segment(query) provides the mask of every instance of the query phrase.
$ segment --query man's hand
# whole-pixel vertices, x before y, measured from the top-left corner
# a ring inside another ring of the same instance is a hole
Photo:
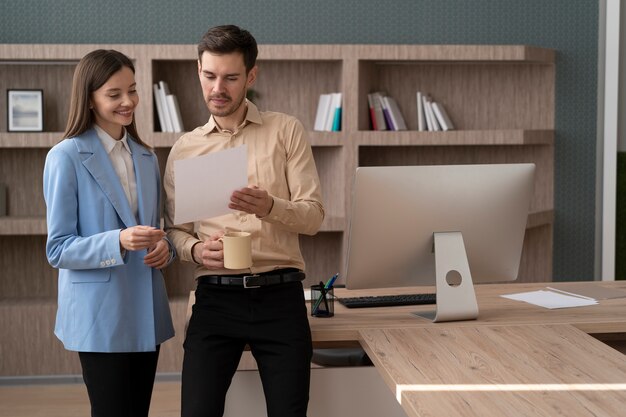
[[[269,214],[273,206],[273,199],[266,191],[255,186],[250,186],[234,191],[231,196],[231,201],[228,207],[237,210],[256,215],[258,217],[264,217]]]
[[[170,252],[168,243],[164,239],[160,239],[154,246],[148,248],[148,254],[144,258],[144,264],[150,267],[158,269],[162,269],[166,266],[170,256]]]
[[[195,244],[193,248],[193,257],[196,262],[200,263],[209,270],[222,269],[224,268],[224,263],[223,244],[219,239],[223,236],[224,232],[222,231],[213,235],[207,240],[203,242]]]
[[[149,226],[139,225],[123,229],[120,233],[120,244],[123,249],[134,251],[150,248],[155,246],[165,235],[165,231]]]

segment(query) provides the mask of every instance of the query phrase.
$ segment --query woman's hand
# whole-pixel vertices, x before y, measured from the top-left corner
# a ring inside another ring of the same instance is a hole
[[[153,246],[148,249],[148,254],[144,258],[144,264],[152,268],[161,269],[165,267],[169,261],[170,255],[169,245],[165,239],[161,239]]]
[[[120,232],[120,246],[124,249],[134,251],[145,249],[153,247],[161,240],[165,237],[165,231],[149,226],[138,225],[140,226],[135,226],[124,229]]]

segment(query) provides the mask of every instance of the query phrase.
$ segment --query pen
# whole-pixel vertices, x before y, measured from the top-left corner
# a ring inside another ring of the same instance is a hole
[[[339,275],[339,273],[337,273],[331,277],[327,282],[324,287],[325,289],[329,289],[334,283],[338,277]]]
[[[312,314],[316,314],[320,304],[322,300],[326,298],[325,295],[326,295],[325,290],[330,289],[338,277],[339,273],[337,273],[331,277],[326,283],[326,284],[322,286],[322,282],[320,281],[321,292],[312,309]]]

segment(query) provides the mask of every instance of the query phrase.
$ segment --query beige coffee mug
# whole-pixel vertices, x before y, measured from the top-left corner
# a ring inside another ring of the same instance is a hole
[[[228,269],[244,269],[252,267],[251,246],[251,234],[248,232],[242,232],[228,231],[219,240],[223,242],[224,260],[224,267]]]

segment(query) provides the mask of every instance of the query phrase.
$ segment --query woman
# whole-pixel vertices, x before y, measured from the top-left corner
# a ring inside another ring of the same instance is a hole
[[[55,333],[67,349],[78,352],[91,404],[92,416],[147,416],[151,397],[160,344],[174,335],[164,282],[160,270],[172,261],[175,253],[159,227],[160,178],[157,158],[140,139],[135,126],[134,112],[138,103],[133,63],[123,54],[113,50],[97,50],[88,54],[79,62],[74,75],[69,117],[63,141],[52,148],[47,156],[44,171],[44,195],[47,207],[48,236],[46,250],[49,263],[59,269],[58,304]]]

